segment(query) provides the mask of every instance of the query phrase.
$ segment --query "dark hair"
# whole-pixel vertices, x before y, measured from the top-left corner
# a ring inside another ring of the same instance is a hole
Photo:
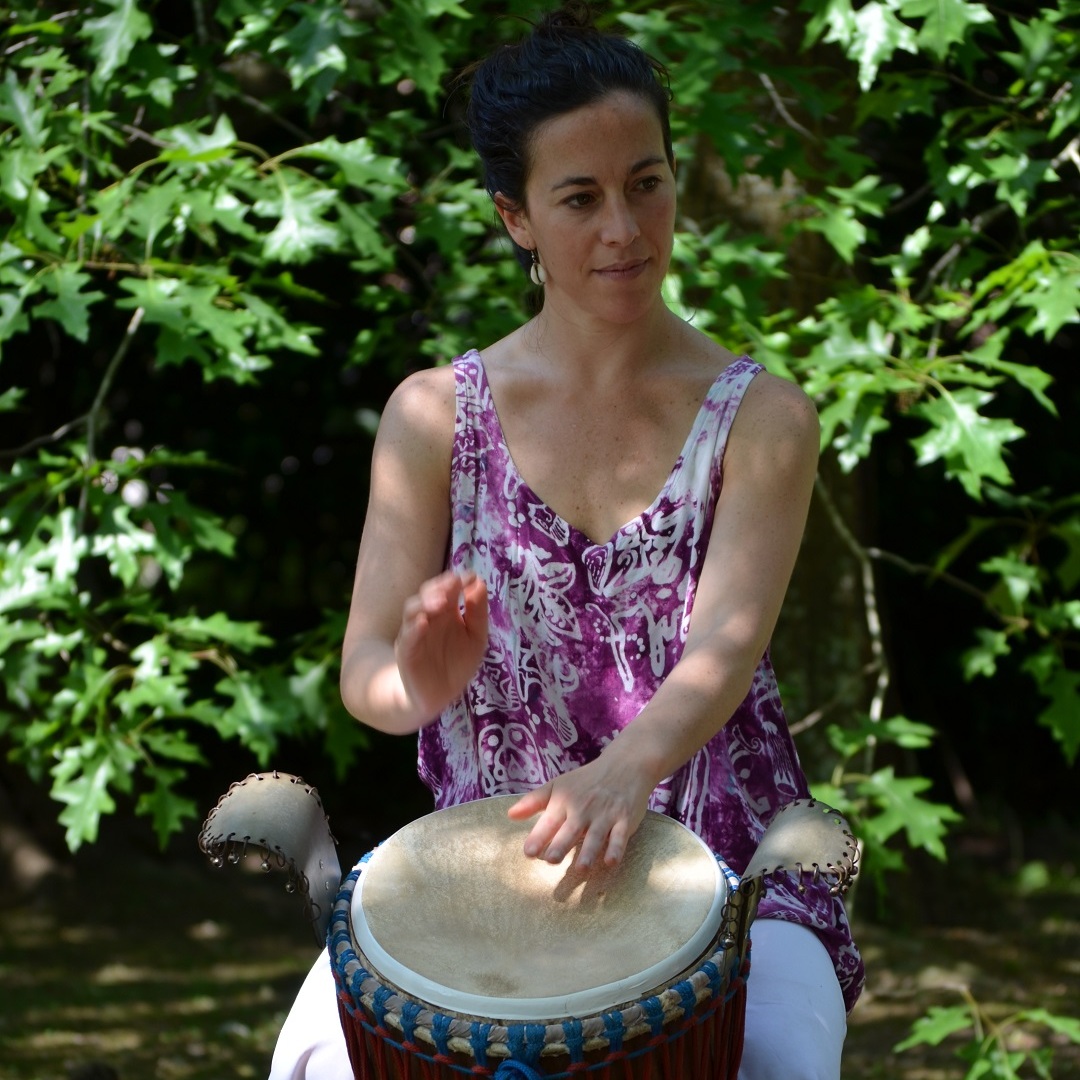
[[[471,83],[465,120],[474,147],[483,164],[485,189],[493,196],[498,191],[515,205],[523,207],[531,141],[537,128],[549,119],[594,103],[619,89],[639,95],[653,105],[659,118],[668,161],[674,163],[669,116],[670,95],[665,68],[624,36],[597,30],[588,3],[571,2],[541,18],[521,42],[503,45],[463,74]],[[532,254],[514,244],[515,254],[523,267],[529,268]]]

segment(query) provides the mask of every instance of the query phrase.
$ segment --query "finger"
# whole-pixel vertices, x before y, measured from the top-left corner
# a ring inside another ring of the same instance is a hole
[[[628,823],[620,818],[612,827],[607,837],[607,844],[604,853],[604,863],[610,866],[615,866],[620,862],[625,854],[631,831]]]
[[[523,849],[526,856],[551,859],[548,850],[550,844],[565,822],[565,813],[549,806],[533,826],[525,841]]]
[[[562,861],[578,844],[582,839],[583,834],[588,835],[580,822],[572,821],[568,816],[542,852],[542,856],[547,862],[556,864]],[[584,862],[581,858],[582,853],[580,851],[576,861],[583,869],[590,865],[590,859],[587,855]],[[599,848],[601,841],[594,841],[593,848]]]
[[[464,607],[463,616],[466,625],[472,628],[486,627],[488,618],[488,594],[486,583],[474,574],[473,579],[467,583],[463,583],[463,603]]]
[[[410,647],[421,637],[428,626],[428,615],[419,604],[406,602],[403,612],[401,625],[395,643],[396,647]]]
[[[419,594],[415,594],[406,598],[403,604],[402,611],[402,621],[405,623],[413,620],[424,611],[423,600]]]
[[[508,816],[514,820],[524,820],[546,809],[550,799],[552,784],[548,783],[521,796],[508,810]]]
[[[419,600],[423,609],[430,614],[436,614],[446,610],[452,606],[456,607],[457,600],[461,592],[461,583],[457,575],[452,572],[447,572],[425,582],[420,587],[418,594]]]

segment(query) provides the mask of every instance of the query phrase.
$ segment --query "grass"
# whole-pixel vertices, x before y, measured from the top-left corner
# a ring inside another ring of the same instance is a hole
[[[64,873],[33,898],[0,906],[0,1080],[213,1080],[266,1076],[278,1028],[317,949],[296,897],[284,892],[283,879],[241,866],[214,870],[189,844],[159,856],[120,830],[68,861]],[[960,840],[947,867],[931,866],[898,881],[882,916],[871,917],[869,896],[859,896],[854,925],[871,974],[868,988],[850,1021],[844,1080],[939,1080],[963,1076],[966,1066],[955,1055],[963,1036],[896,1054],[893,1049],[930,1005],[960,1005],[964,986],[993,1019],[1036,1005],[1065,1016],[1080,1016],[1080,869],[1073,855],[1028,860],[1006,873],[994,859],[965,851]],[[1020,1048],[1054,1047],[1054,1080],[1080,1080],[1080,1048],[1041,1029],[1021,1029],[1013,1038]],[[335,824],[343,859],[358,857],[371,846],[371,835]]]

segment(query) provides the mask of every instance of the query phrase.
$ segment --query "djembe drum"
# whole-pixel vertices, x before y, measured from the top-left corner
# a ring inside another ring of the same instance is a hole
[[[741,1054],[750,929],[766,879],[777,875],[829,883],[832,892],[843,893],[857,872],[858,845],[840,813],[812,799],[795,800],[777,808],[740,879],[686,827],[659,814],[647,814],[619,867],[577,872],[569,858],[557,866],[524,858],[522,847],[529,825],[506,818],[509,796],[460,805],[414,821],[364,858],[342,883],[335,845],[317,791],[298,776],[276,772],[252,774],[231,786],[203,822],[198,845],[216,866],[257,854],[266,870],[276,865],[288,873],[288,887],[303,896],[316,938],[329,947],[343,1029],[357,1080],[441,1080],[464,1075],[514,1080],[599,1074],[594,1080],[735,1080]]]
[[[460,1076],[564,1077],[587,1073],[600,1077],[735,1080],[740,1059],[748,954],[746,907],[738,878],[695,834],[671,818],[648,812],[619,867],[577,871],[570,855],[557,866],[523,856],[522,846],[531,825],[505,816],[515,797],[495,797],[439,811],[406,825],[349,873],[330,915],[329,947],[350,1058],[357,1080],[446,1080]]]

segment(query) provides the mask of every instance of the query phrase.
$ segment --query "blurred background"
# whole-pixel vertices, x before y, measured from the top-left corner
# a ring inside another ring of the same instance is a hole
[[[266,767],[300,774],[319,788],[346,865],[431,804],[415,773],[415,744],[361,731],[336,697],[338,651],[364,512],[371,444],[383,403],[403,375],[499,338],[528,314],[536,297],[499,232],[461,125],[460,71],[543,9],[523,0],[220,0],[92,0],[79,6],[17,0],[0,11],[0,981],[0,1078],[262,1076],[274,1036],[316,946],[295,898],[257,873],[211,870],[194,845],[201,820],[232,781]],[[613,1],[595,9],[669,67],[681,208],[668,301],[703,330],[801,384],[819,405],[824,436],[818,488],[798,569],[773,647],[790,723],[815,793],[846,812],[866,848],[852,914],[871,969],[868,990],[852,1019],[847,1076],[1080,1076],[1080,921],[1075,759],[1080,740],[1080,494],[1077,485],[1079,271],[1078,4],[815,0],[774,5]]]

